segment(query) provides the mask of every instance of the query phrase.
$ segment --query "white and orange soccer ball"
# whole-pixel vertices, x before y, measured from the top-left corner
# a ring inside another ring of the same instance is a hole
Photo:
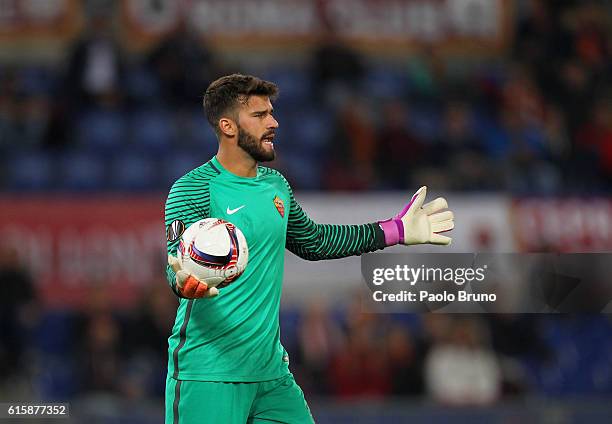
[[[246,240],[239,228],[227,221],[215,218],[206,218],[191,224],[184,232],[179,242],[177,250],[177,258],[181,261],[182,269],[204,282],[210,287],[224,287],[239,277],[244,271],[248,262],[248,248]]]

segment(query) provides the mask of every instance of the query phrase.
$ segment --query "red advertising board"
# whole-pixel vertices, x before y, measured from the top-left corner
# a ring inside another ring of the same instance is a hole
[[[111,195],[80,196],[20,196],[0,195],[0,244],[8,244],[16,248],[25,267],[32,273],[42,300],[52,306],[85,307],[98,287],[104,287],[116,307],[133,306],[150,284],[165,284],[165,232],[163,220],[165,194],[147,196]],[[547,199],[539,198],[514,200],[501,196],[491,198],[457,197],[451,200],[459,224],[453,232],[453,248],[465,251],[484,248],[473,239],[485,230],[493,242],[488,248],[497,251],[547,252],[573,252],[612,251],[612,200],[605,198],[583,199]],[[317,199],[307,199],[302,203],[318,222],[341,222],[347,204],[361,205],[351,209],[354,222],[366,222],[372,218],[374,205],[391,211],[401,199],[360,195],[351,200],[345,197],[323,196]],[[316,264],[330,279],[341,280],[345,268],[332,264]],[[293,268],[291,281],[297,281],[309,272],[297,271]],[[299,266],[309,265],[302,261]],[[287,266],[296,266],[292,261]]]
[[[112,296],[112,302],[117,306],[131,305],[138,294],[149,284],[159,284],[164,272],[166,259],[163,217],[164,196],[154,197],[106,197],[98,195],[94,198],[74,197],[38,196],[34,198],[0,196],[0,240],[16,248],[22,262],[31,273],[43,301],[54,306],[85,306],[89,296],[97,287],[104,286]]]
[[[511,217],[517,244],[521,252],[543,252],[547,251],[562,252],[599,252],[612,250],[612,200],[604,198],[582,199],[543,199],[534,198],[513,201]]]

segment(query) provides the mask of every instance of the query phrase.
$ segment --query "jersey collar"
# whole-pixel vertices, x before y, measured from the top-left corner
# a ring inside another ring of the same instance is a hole
[[[231,179],[238,181],[247,182],[251,182],[255,181],[260,177],[261,171],[259,166],[257,166],[257,175],[254,177],[247,177],[239,176],[230,172],[222,166],[215,155],[210,161],[213,166],[223,175]]]

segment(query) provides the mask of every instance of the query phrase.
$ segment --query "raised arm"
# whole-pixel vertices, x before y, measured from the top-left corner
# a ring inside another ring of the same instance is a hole
[[[428,244],[449,245],[452,238],[439,234],[452,230],[454,226],[454,214],[447,210],[448,205],[445,199],[439,198],[424,205],[427,187],[421,187],[413,196],[408,204],[393,218],[378,222],[359,225],[341,225],[319,224],[312,221],[305,213],[295,199],[290,188],[291,206],[288,225],[286,246],[290,251],[304,259],[311,260],[333,259],[366,253],[397,244],[411,245],[416,244]]]
[[[365,253],[385,248],[384,233],[378,223],[371,223],[359,225],[343,225],[321,224],[316,223],[309,218],[295,199],[290,191],[291,203],[288,222],[286,246],[291,252],[304,259],[313,261],[318,260],[341,258]]]

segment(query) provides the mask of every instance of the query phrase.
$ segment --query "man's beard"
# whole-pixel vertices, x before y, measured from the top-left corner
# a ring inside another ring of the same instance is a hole
[[[275,159],[275,152],[273,149],[268,151],[264,148],[261,140],[259,140],[247,131],[238,126],[238,146],[242,148],[246,152],[257,162],[268,162]],[[263,135],[266,136],[270,134],[268,133]]]

